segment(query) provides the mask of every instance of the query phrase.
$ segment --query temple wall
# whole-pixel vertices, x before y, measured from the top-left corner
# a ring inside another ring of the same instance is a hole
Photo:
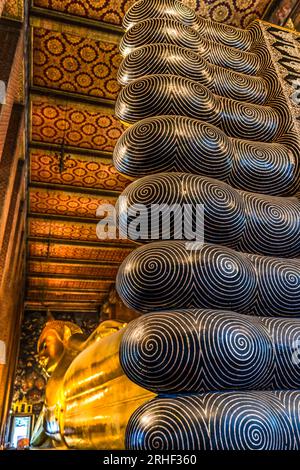
[[[25,265],[25,193],[26,189],[25,172],[24,112],[24,80],[23,61],[24,51],[22,13],[22,2],[9,2],[0,1],[0,14],[3,13],[0,19],[0,38],[2,46],[0,53],[0,341],[1,347],[0,368],[0,448],[3,441],[4,429],[12,395],[12,387],[18,349],[23,303]]]

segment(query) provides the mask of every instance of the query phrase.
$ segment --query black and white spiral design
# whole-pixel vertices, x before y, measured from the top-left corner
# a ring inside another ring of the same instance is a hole
[[[256,318],[230,312],[207,310],[180,310],[182,311],[160,312],[148,314],[129,324],[124,335],[120,349],[120,357],[122,366],[127,376],[137,384],[156,393],[195,393],[212,390],[233,389],[271,389],[274,378],[274,357],[272,337],[268,335],[266,328]],[[300,367],[297,367],[297,381],[300,386]],[[298,333],[300,336],[300,321],[294,320],[298,327]],[[290,368],[293,373],[294,366],[290,360]]]
[[[300,388],[300,320],[264,318],[247,316],[229,311],[193,309],[150,313],[132,321],[125,330],[120,349],[120,360],[125,373],[132,381],[145,388],[159,394],[197,393],[217,390],[236,389],[271,390]]]
[[[116,114],[123,121],[134,125],[125,132],[115,148],[114,162],[118,171],[133,177],[151,175],[130,185],[124,193],[131,208],[134,204],[178,204],[205,204],[205,241],[220,245],[206,244],[188,250],[185,241],[162,241],[142,246],[130,254],[120,267],[117,279],[118,292],[127,306],[143,313],[151,312],[128,325],[121,344],[120,358],[124,371],[135,383],[162,395],[141,407],[132,415],[127,428],[126,448],[152,450],[227,450],[256,449],[275,450],[300,449],[300,392],[274,390],[300,387],[300,271],[300,260],[284,258],[300,256],[300,212],[298,199],[276,197],[297,195],[300,187],[299,168],[299,142],[289,109],[258,22],[254,22],[246,31],[203,19],[177,0],[139,0],[129,9],[124,20],[125,34],[120,46],[123,59],[118,76],[120,83],[126,85],[120,94],[116,106]],[[120,221],[124,229],[132,219],[126,220],[120,211]]]
[[[247,255],[222,246],[204,244],[202,248],[191,250],[186,249],[186,243],[182,241],[169,241],[152,243],[137,249],[126,258],[119,270],[117,278],[117,289],[122,299],[129,307],[142,312],[169,310],[187,308],[198,308],[225,309],[247,314],[267,316],[300,317],[300,261],[274,258],[255,255]]]
[[[189,49],[169,44],[150,44],[136,49],[125,57],[120,66],[118,74],[118,80],[122,85],[126,85],[132,81],[147,75],[160,74],[171,74],[180,76],[197,81],[204,85],[217,95],[220,95],[241,101],[246,101],[258,104],[263,104],[267,98],[267,89],[265,80],[259,77],[255,77],[231,71],[211,64],[204,59],[200,55]]]
[[[300,259],[292,259],[288,260],[279,258],[265,257],[247,254],[246,257],[251,263],[256,273],[258,281],[257,284],[256,299],[252,309],[254,315],[258,311],[263,315],[269,315],[270,309],[272,309],[272,316],[299,316],[300,279]],[[250,307],[249,312],[252,312]]]
[[[299,424],[299,410],[300,392],[294,392],[250,391],[246,392],[233,391],[198,394],[198,395],[158,397],[145,404],[134,413],[128,422],[126,437],[126,448],[133,450],[149,450],[153,451],[168,450],[295,450],[300,448],[299,432],[292,424]]]
[[[195,228],[197,220],[196,211],[197,205],[204,205],[204,228],[205,242],[219,244],[231,247],[241,251],[271,256],[290,257],[300,257],[300,201],[296,198],[283,198],[253,194],[236,190],[225,183],[210,178],[184,173],[163,173],[143,177],[131,184],[122,192],[121,197],[126,197],[127,206],[119,209],[119,223],[123,233],[127,233],[131,223],[140,213],[128,218],[128,209],[132,210],[140,204],[144,204],[145,210],[143,225],[151,228],[156,227],[160,228],[155,239],[167,240],[178,239],[195,240]],[[174,221],[170,230],[170,224],[160,224],[161,211],[157,208],[167,208],[174,211]],[[154,231],[148,230],[144,239],[142,233],[138,240],[143,242],[154,240],[153,235]],[[188,204],[189,218],[186,209]],[[184,223],[184,230],[180,229]]]
[[[238,72],[254,75],[258,73],[261,67],[261,60],[258,54],[254,52],[246,52],[211,41],[204,38],[197,32],[193,29],[178,22],[173,20],[167,20],[158,18],[143,21],[133,26],[123,37],[120,43],[120,51],[123,57],[134,51],[138,48],[150,44],[171,44],[186,48],[198,53],[204,59],[213,64],[232,69]]]
[[[123,21],[124,30],[128,30],[138,23],[147,19],[153,18],[174,19],[197,30],[201,36],[221,44],[246,50],[250,49],[256,37],[255,26],[250,26],[249,30],[244,30],[204,19],[198,15],[191,9],[177,0],[140,0],[133,5],[127,12]]]
[[[283,198],[266,196],[243,192],[238,192],[242,198],[245,217],[245,223],[243,233],[236,248],[241,251],[264,254],[272,256],[296,258],[300,257],[300,202],[298,198]]]
[[[183,171],[195,174],[199,174],[222,180],[230,184],[235,188],[273,195],[292,195],[299,191],[300,183],[298,154],[300,150],[295,136],[287,135],[283,143],[266,143],[230,138],[222,131],[216,127],[205,122],[182,116],[155,116],[138,122],[126,130],[116,144],[113,157],[116,169],[120,172],[133,177],[138,177],[161,172]]]
[[[197,82],[174,75],[151,75],[136,80],[123,88],[118,97],[115,110],[118,118],[128,123],[133,123],[145,118],[153,116],[171,114],[184,115],[195,119],[199,119],[218,126],[230,136],[235,137],[268,141],[274,140],[281,129],[280,111],[276,108],[240,102],[215,95],[204,86]]]
[[[129,30],[134,25],[148,18],[154,18],[175,19],[187,25],[192,26],[197,22],[197,14],[190,8],[184,5],[179,0],[139,0],[133,4],[126,13],[123,20],[123,26],[125,30]]]

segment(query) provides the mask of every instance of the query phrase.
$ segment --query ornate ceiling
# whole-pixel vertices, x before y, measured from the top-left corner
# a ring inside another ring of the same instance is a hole
[[[71,310],[91,312],[98,310],[113,284],[120,264],[133,248],[132,244],[115,240],[99,241],[96,235],[96,209],[100,203],[114,204],[119,193],[130,183],[129,179],[117,173],[112,164],[112,150],[125,127],[114,117],[114,102],[120,89],[116,77],[121,58],[118,52],[118,43],[122,34],[121,25],[122,17],[135,0],[31,0],[30,11],[30,44],[31,60],[29,73],[30,101],[29,126],[30,153],[29,168],[28,241],[27,309]],[[185,0],[184,2],[206,17],[244,27],[256,16],[261,16],[269,0],[247,0]],[[19,1],[11,1],[7,15],[13,18],[21,14]]]

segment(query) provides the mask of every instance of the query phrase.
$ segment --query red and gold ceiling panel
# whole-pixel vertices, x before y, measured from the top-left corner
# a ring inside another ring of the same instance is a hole
[[[33,218],[29,220],[29,235],[33,237],[44,237],[53,238],[74,240],[89,241],[98,241],[96,233],[96,224],[89,224],[72,222],[55,220],[51,220],[37,219]]]
[[[185,0],[184,3],[194,6],[196,3],[196,8],[205,16],[215,21],[234,25],[238,27],[245,28],[254,20],[261,17],[271,0],[205,0],[204,2],[201,0]]]
[[[37,288],[64,289],[88,289],[104,291],[108,291],[111,286],[113,282],[112,280],[77,280],[54,278],[48,278],[50,279],[35,277],[30,277],[28,280],[28,284],[29,288]]]
[[[60,12],[74,15],[88,18],[112,24],[121,25],[123,16],[128,9],[136,0],[75,0],[34,0],[34,6],[55,10]]]
[[[80,277],[81,276],[106,277],[110,277],[114,280],[116,276],[118,271],[118,266],[101,266],[85,265],[70,263],[71,264],[66,263],[62,264],[58,263],[51,263],[44,261],[32,261],[34,260],[28,262],[28,269],[30,274],[46,274],[67,275],[71,276],[75,275]]]
[[[30,157],[30,178],[31,182],[43,182],[51,184],[62,184],[79,187],[119,191],[122,192],[131,181],[117,172],[110,160],[97,157],[86,156],[71,154],[65,154],[63,162],[63,168],[61,168],[61,156],[59,152],[42,150],[31,150]]]
[[[33,257],[58,258],[65,258],[85,261],[83,260],[98,261],[104,263],[121,263],[131,252],[133,248],[118,248],[109,246],[105,247],[82,246],[72,245],[68,243],[64,244],[52,242],[48,243],[46,239],[45,241],[29,241],[29,255]]]
[[[99,242],[99,238],[97,237],[96,230],[97,222],[93,223],[89,223],[55,219],[46,219],[33,217],[29,219],[29,236],[34,237],[57,239],[65,239],[90,242]],[[108,243],[133,244],[128,240],[118,240],[120,239],[112,240],[113,239],[105,240],[101,239],[101,243]]]
[[[32,126],[31,131],[31,140],[38,142],[62,144],[79,148],[91,149],[108,152],[112,152],[117,141],[126,128],[112,115],[109,109],[91,104],[76,102],[71,102],[66,99],[56,99],[34,96],[32,100],[31,113]]]
[[[242,27],[246,27],[254,18],[261,17],[271,0],[182,0],[182,2],[194,9],[203,16],[218,21]],[[34,5],[40,7],[75,15],[118,25],[122,25],[122,19],[125,13],[128,9],[136,0],[67,0],[34,0]]]
[[[5,0],[0,0],[0,14],[2,14],[2,12],[5,2]]]
[[[44,237],[62,239],[76,240],[87,241],[99,241],[96,234],[96,224],[74,222],[70,221],[50,220],[31,218],[29,221],[29,235],[32,237]]]
[[[115,100],[120,90],[120,87],[116,79],[118,70],[121,60],[117,44],[69,33],[62,31],[54,31],[49,29],[33,27],[33,85],[56,89],[69,92],[77,93]]]
[[[45,214],[53,214],[67,216],[94,218],[96,217],[96,212],[98,207],[103,204],[108,204],[115,205],[116,201],[116,198],[99,196],[90,194],[86,194],[56,190],[52,190],[41,188],[31,188],[29,194],[29,206],[30,212]]]
[[[2,8],[3,8],[2,15],[8,18],[10,18],[16,20],[22,20],[24,16],[24,0],[2,0],[0,3],[0,13]]]
[[[43,302],[47,302],[48,306],[48,301],[55,301],[78,302],[87,302],[85,301],[92,302],[99,304],[107,296],[106,292],[102,293],[98,292],[99,293],[89,293],[91,292],[85,293],[67,292],[63,291],[59,292],[51,291],[42,292],[39,290],[29,290],[27,294],[27,299],[33,300],[38,300]]]

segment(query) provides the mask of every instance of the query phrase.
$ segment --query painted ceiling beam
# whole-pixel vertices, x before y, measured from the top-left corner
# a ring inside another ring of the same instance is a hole
[[[89,294],[90,293],[99,294],[97,293],[103,294],[107,294],[108,290],[99,289],[95,289],[75,288],[46,288],[38,286],[33,286],[35,287],[30,287],[28,288],[28,292],[57,292],[76,293],[80,294],[85,293]]]
[[[40,182],[29,182],[29,188],[33,188],[53,190],[53,191],[78,193],[83,194],[91,194],[105,197],[109,198],[111,197],[116,198],[122,193],[119,191],[100,189],[91,188],[80,186],[74,186],[65,184],[61,184]]]
[[[49,97],[63,99],[67,101],[74,101],[82,103],[88,103],[102,108],[106,108],[110,114],[114,114],[115,106],[115,100],[94,96],[60,90],[34,85],[29,86],[29,91],[31,95],[36,95]]]
[[[80,274],[80,279],[86,281],[96,281],[98,282],[104,280],[108,280],[113,283],[115,282],[115,277],[114,275],[110,277],[106,277],[94,275],[84,275]],[[39,277],[42,279],[56,279],[59,274],[48,273],[44,272],[46,273],[38,273]],[[66,280],[78,280],[78,276],[69,274],[60,274],[65,277],[63,278]],[[31,277],[36,277],[37,273],[35,272],[31,272],[29,269],[26,274],[27,279]]]
[[[100,221],[99,220],[98,218],[87,218],[81,217],[67,216],[52,214],[46,214],[34,212],[29,212],[27,216],[28,219],[38,219],[47,221],[51,221],[56,222],[54,221],[81,223],[92,224],[96,224]]]
[[[95,267],[100,269],[103,268],[114,268],[119,266],[120,264],[119,262],[101,263],[101,262],[85,260],[78,260],[71,258],[50,258],[45,260],[45,258],[43,257],[31,257],[28,262],[40,262],[50,264],[58,264],[56,265],[65,264],[76,265],[85,267]]]
[[[115,282],[115,276],[110,276],[112,277],[107,276],[103,277],[104,276],[90,275],[80,275],[80,278],[78,278],[78,275],[68,274],[63,274],[49,273],[45,272],[41,273],[31,272],[29,269],[26,274],[27,279],[31,278],[48,279],[66,280],[66,281],[70,280],[79,281],[93,281],[97,282],[101,281],[108,282]]]
[[[108,162],[106,163],[111,163],[112,157],[113,156],[112,152],[109,152],[93,149],[74,147],[68,145],[64,145],[63,148],[65,154],[79,155],[88,156],[99,158]],[[33,150],[42,150],[56,152],[62,152],[62,144],[51,143],[32,141],[29,144],[29,148]]]
[[[29,303],[31,302],[27,300],[28,304],[25,308],[25,315],[30,313],[33,312],[41,312],[46,313],[49,308],[42,305],[34,306]],[[69,313],[73,315],[74,315],[74,307],[73,307],[66,305],[66,306],[55,307],[55,308],[51,307],[51,313],[58,314],[63,312],[64,313]],[[99,306],[98,308],[93,305],[88,308],[83,308],[82,306],[78,308],[76,308],[76,313],[87,314],[85,315],[98,313],[99,309]]]
[[[64,239],[55,239],[51,238],[35,237],[29,236],[27,240],[31,242],[46,243],[64,245],[69,245],[87,247],[111,249],[117,249],[122,251],[129,249],[133,249],[137,245],[132,246],[132,244],[128,244],[121,245],[118,243],[112,243],[109,241],[105,243],[97,242],[87,242],[74,240]]]
[[[80,282],[84,282],[88,280],[88,281],[95,282],[103,281],[104,283],[108,283],[108,284],[112,282],[112,278],[110,277],[102,277],[99,279],[92,280],[80,275],[80,276],[73,275],[67,276],[65,274],[61,274],[33,273],[27,273],[30,278],[43,279],[47,278],[52,279],[56,279],[61,281],[65,281],[74,280]]]

